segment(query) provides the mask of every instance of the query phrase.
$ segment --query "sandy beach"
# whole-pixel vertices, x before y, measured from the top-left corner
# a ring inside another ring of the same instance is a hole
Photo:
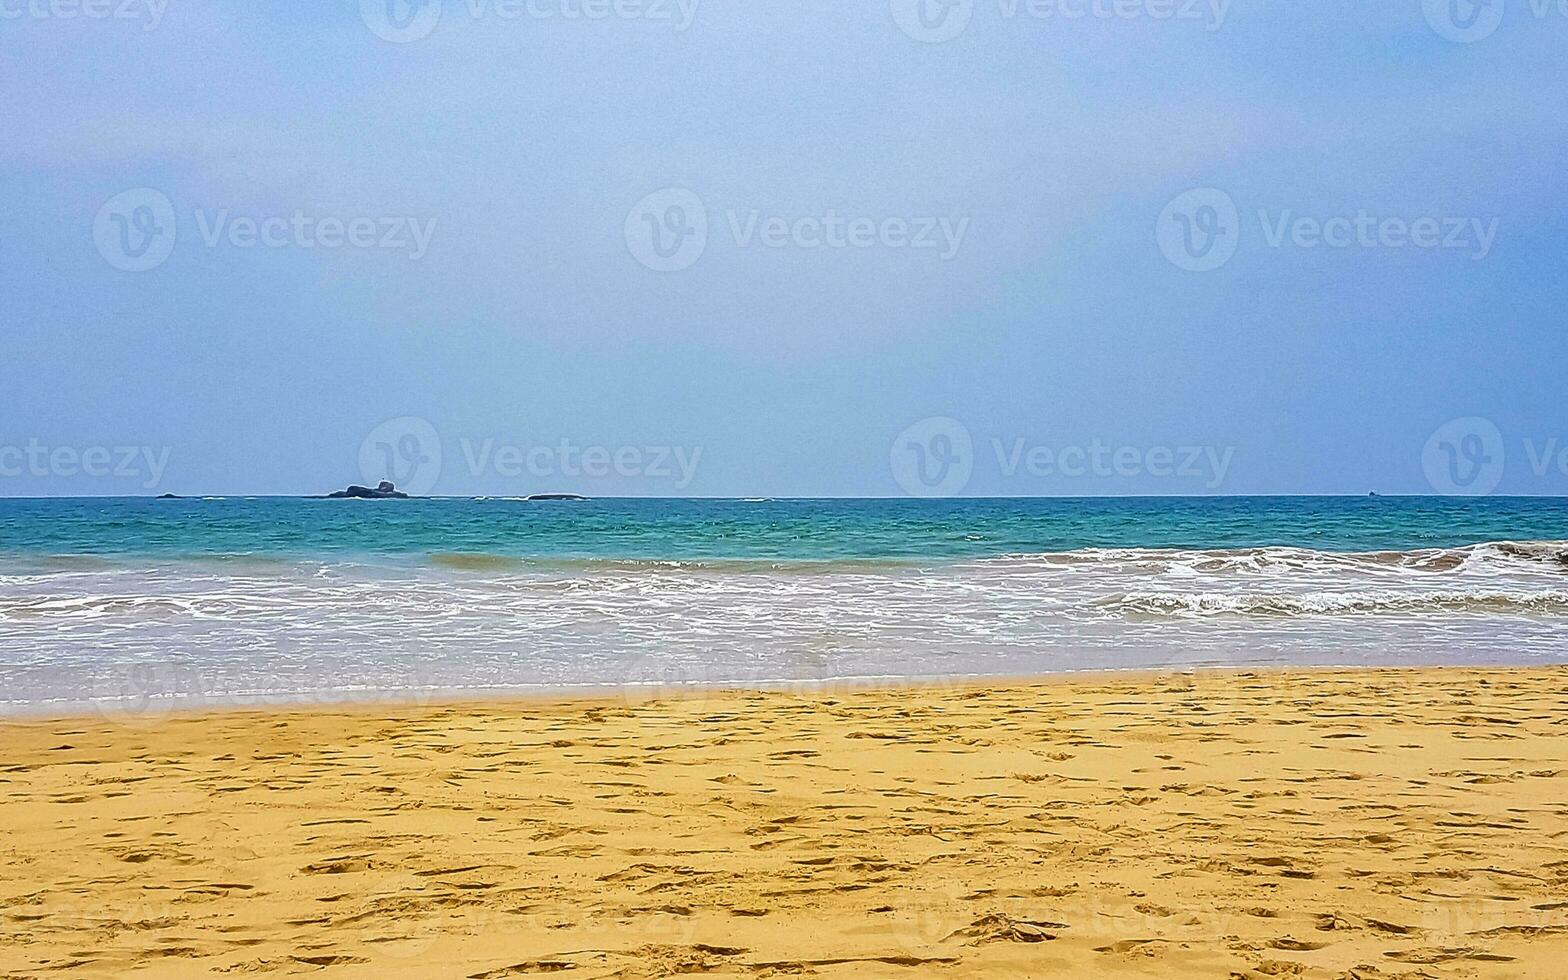
[[[1568,948],[1568,669],[1444,669],[1091,677],[985,686],[708,694],[697,698],[253,710],[150,718],[121,716],[4,723],[0,771],[0,976],[193,976],[314,973],[343,977],[972,976],[1561,977]]]

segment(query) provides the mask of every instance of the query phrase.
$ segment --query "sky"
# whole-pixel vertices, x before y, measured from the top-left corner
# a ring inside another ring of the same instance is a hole
[[[1538,0],[1314,0],[806,0],[777,4],[682,0],[356,0],[290,5],[217,0],[0,0],[0,495],[316,493],[388,477],[420,493],[734,496],[1568,492],[1568,185],[1567,6]]]

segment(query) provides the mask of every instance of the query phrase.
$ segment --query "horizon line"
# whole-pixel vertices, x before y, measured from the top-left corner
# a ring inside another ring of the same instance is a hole
[[[1498,499],[1568,499],[1566,493],[1495,493],[1480,495],[1369,491],[1365,492],[1285,492],[1170,494],[1035,494],[961,495],[924,497],[908,495],[695,495],[673,496],[651,495],[615,495],[593,496],[579,493],[581,500],[529,500],[530,495],[488,494],[412,495],[406,498],[385,498],[394,501],[494,501],[552,503],[578,503],[609,500],[777,502],[782,501],[899,501],[922,502],[1026,500],[1112,500],[1145,499],[1198,500],[1275,498],[1296,499],[1372,499],[1379,498],[1463,500]],[[182,500],[205,501],[233,499],[311,500],[356,499],[361,498],[333,498],[323,493],[251,493],[245,492],[176,494],[167,491],[161,494],[86,494],[0,495],[0,500]]]

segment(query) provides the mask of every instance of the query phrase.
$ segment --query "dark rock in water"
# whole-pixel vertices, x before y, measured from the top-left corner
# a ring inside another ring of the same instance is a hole
[[[165,493],[155,498],[161,500],[172,500],[185,499],[182,497],[172,493]]]
[[[347,489],[329,494],[327,498],[332,499],[354,498],[361,499],[410,499],[408,494],[397,490],[391,481],[381,481],[376,488],[369,488],[357,485],[351,485]]]
[[[589,499],[588,497],[570,493],[542,493],[528,496],[525,500],[532,501],[585,501]]]

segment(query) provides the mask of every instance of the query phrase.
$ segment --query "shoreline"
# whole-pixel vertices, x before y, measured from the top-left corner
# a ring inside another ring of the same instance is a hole
[[[266,974],[325,969],[340,977],[665,977],[1110,976],[1371,977],[1548,975],[1568,952],[1568,764],[1562,754],[1568,666],[1530,668],[1251,669],[1050,675],[1021,682],[823,692],[716,691],[678,699],[585,698],[236,709],[124,723],[96,716],[0,722],[9,749],[0,771],[0,975],[66,971],[74,976]]]
[[[248,692],[218,696],[157,697],[154,708],[120,708],[126,699],[103,698],[69,702],[62,711],[34,705],[0,707],[0,727],[77,721],[122,721],[129,725],[155,724],[163,720],[254,714],[446,709],[451,708],[567,708],[668,701],[675,702],[754,694],[776,694],[802,697],[1005,688],[1016,689],[1115,681],[1160,682],[1175,678],[1340,674],[1394,675],[1452,671],[1490,673],[1568,670],[1568,657],[1557,663],[1426,663],[1391,665],[1322,664],[1239,664],[1067,669],[1028,673],[941,675],[865,675],[806,680],[781,678],[752,681],[673,683],[656,679],[644,682],[517,685],[470,689],[435,686],[426,689]],[[185,704],[199,699],[207,703]]]

